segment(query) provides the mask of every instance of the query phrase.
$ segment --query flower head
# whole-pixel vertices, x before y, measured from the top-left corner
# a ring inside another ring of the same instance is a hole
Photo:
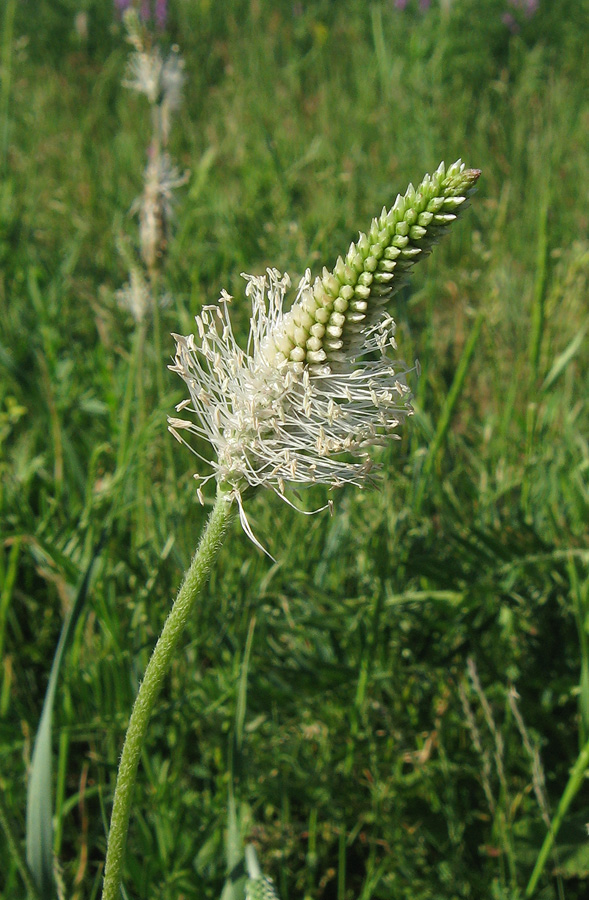
[[[188,172],[182,173],[172,164],[169,154],[165,152],[151,155],[144,172],[144,187],[142,196],[136,200],[132,207],[132,212],[139,210],[141,254],[148,269],[155,267],[158,256],[162,255],[166,246],[173,212],[174,200],[174,191],[188,181]]]
[[[127,87],[145,95],[152,106],[158,105],[167,107],[168,113],[178,109],[181,103],[182,89],[186,79],[184,72],[184,61],[179,53],[178,47],[174,45],[164,61],[158,46],[152,44],[134,8],[127,8],[124,19],[127,30],[127,39],[134,49],[127,66],[127,76],[123,83]],[[156,14],[161,5],[157,3]],[[161,9],[165,13],[165,3]]]
[[[446,171],[443,164],[416,189],[412,186],[373,222],[368,235],[362,234],[333,269],[312,280],[309,269],[299,284],[291,310],[284,311],[285,295],[291,279],[270,268],[265,276],[246,276],[246,294],[253,304],[248,345],[244,352],[234,338],[229,311],[231,297],[224,291],[218,305],[205,307],[196,318],[197,336],[177,336],[175,363],[169,367],[185,380],[191,397],[178,405],[177,412],[189,410],[195,419],[169,418],[170,431],[182,442],[181,428],[211,442],[216,454],[207,477],[195,476],[201,485],[214,476],[229,498],[237,500],[244,527],[249,534],[241,499],[248,488],[270,487],[285,499],[286,484],[326,483],[333,488],[348,483],[363,485],[373,473],[372,448],[398,436],[394,431],[412,411],[405,364],[392,361],[388,352],[395,347],[395,324],[386,306],[416,260],[423,257],[458,214],[481,173],[457,162]]]
[[[152,301],[148,285],[140,269],[136,265],[131,265],[130,270],[128,283],[122,288],[117,291],[115,295],[120,307],[129,311],[137,324],[141,323],[145,318],[151,307]]]

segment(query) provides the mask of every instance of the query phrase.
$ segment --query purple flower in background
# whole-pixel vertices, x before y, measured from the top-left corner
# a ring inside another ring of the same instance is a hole
[[[156,24],[159,29],[163,29],[165,27],[167,18],[167,0],[156,0],[155,11],[155,16]]]
[[[513,34],[517,33],[519,31],[519,27],[517,23],[512,14],[508,12],[504,12],[501,17],[502,21]]]
[[[513,11],[505,11],[502,16],[502,20],[512,33],[516,33],[520,31],[521,13],[527,19],[531,19],[539,9],[539,0],[508,0],[509,5]]]
[[[142,22],[147,24],[153,22],[158,30],[164,30],[167,19],[167,0],[142,0],[138,12],[139,18]],[[119,16],[122,16],[126,10],[137,5],[133,0],[114,0],[114,4]]]
[[[539,0],[508,0],[508,5],[514,9],[523,12],[526,18],[531,18],[537,11],[539,7]]]
[[[430,8],[431,4],[431,0],[419,0],[419,8],[421,12],[426,12]],[[399,10],[402,11],[406,9],[408,5],[408,0],[395,0],[394,7]]]

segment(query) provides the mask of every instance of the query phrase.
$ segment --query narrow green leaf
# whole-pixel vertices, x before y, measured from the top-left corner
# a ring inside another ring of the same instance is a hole
[[[256,621],[255,617],[251,618],[241,669],[236,716],[235,728],[236,748],[239,753],[242,746],[247,700],[247,685],[249,664]]]
[[[234,783],[241,766],[241,753],[247,704],[247,682],[250,658],[256,621],[252,616],[249,628],[241,667],[235,718],[235,725],[232,743],[230,747],[228,799],[228,823],[226,843],[227,877],[220,900],[243,900],[244,892],[243,845],[234,789]]]
[[[28,895],[36,900],[41,900],[35,884],[21,848],[20,843],[10,818],[8,810],[4,798],[4,788],[0,787],[0,824],[4,832],[10,853],[18,868],[26,888]]]
[[[433,440],[429,447],[417,487],[415,501],[415,511],[420,510],[428,478],[432,470],[439,452],[444,442],[451,423],[453,413],[457,404],[465,382],[471,360],[474,354],[484,320],[484,312],[479,312],[464,348],[451,386],[441,411]]]
[[[52,716],[58,677],[64,655],[71,643],[77,623],[87,596],[92,568],[104,541],[104,534],[99,542],[83,577],[73,605],[62,629],[52,665],[40,722],[34,747],[27,793],[26,826],[26,852],[27,862],[36,885],[43,899],[53,896],[52,814],[51,778],[52,768]]]
[[[551,829],[547,834],[539,853],[531,876],[525,890],[525,898],[532,897],[564,818],[572,801],[580,789],[585,779],[589,764],[589,741],[587,741],[580,753],[571,771],[565,790],[561,796]]]
[[[550,206],[550,193],[547,187],[541,202],[539,220],[536,259],[536,271],[531,318],[531,324],[529,353],[531,366],[534,379],[537,377],[543,333],[545,324],[545,302],[547,279],[548,245],[548,213]]]
[[[578,575],[576,563],[571,555],[567,561],[567,566],[570,582],[571,595],[578,633],[580,653],[579,706],[580,719],[579,724],[579,734],[581,746],[583,746],[589,738],[589,636],[587,632],[587,628],[589,621],[589,579],[581,582]]]
[[[589,325],[585,323],[585,326],[580,330],[562,353],[558,356],[543,383],[541,387],[542,392],[549,389],[562,373],[579,350],[582,344],[588,329]]]
[[[234,794],[232,773],[230,772],[228,807],[228,822],[226,842],[226,856],[228,872],[220,900],[243,900],[244,890],[242,858],[243,854],[241,837]]]
[[[2,572],[3,585],[0,591],[0,660],[4,659],[4,649],[6,625],[8,613],[11,601],[18,568],[21,546],[21,538],[17,536],[11,546],[6,570]]]
[[[8,118],[12,83],[12,58],[15,14],[16,10],[16,0],[7,0],[3,21],[2,52],[2,71],[3,76],[0,82],[0,172],[4,173],[6,168],[8,144],[10,130]]]

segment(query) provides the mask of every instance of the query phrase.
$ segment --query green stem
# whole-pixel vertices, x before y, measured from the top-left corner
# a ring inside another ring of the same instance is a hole
[[[548,214],[550,207],[550,192],[547,186],[541,199],[537,244],[536,261],[536,276],[534,286],[531,320],[531,334],[529,350],[533,385],[537,381],[543,332],[545,323],[545,304],[547,281],[548,249]]]
[[[160,311],[159,304],[160,299],[159,292],[159,279],[157,269],[153,268],[148,271],[148,275],[150,284],[150,290],[153,307],[153,320],[154,350],[156,361],[156,380],[158,403],[161,403],[164,395],[164,388],[162,372],[162,352],[161,329]]]
[[[119,434],[119,445],[117,453],[117,468],[119,472],[125,463],[128,450],[127,443],[134,389],[136,385],[137,372],[139,361],[142,357],[146,331],[146,325],[144,321],[136,326],[133,346],[127,378],[120,420],[121,424]]]
[[[137,516],[134,539],[138,547],[144,544],[147,530],[148,510],[146,495],[146,463],[144,454],[139,454],[137,462]],[[137,404],[137,421],[135,427],[135,434],[143,436],[145,421],[144,361],[146,326],[141,322],[141,339],[138,345],[137,358],[135,372]]]
[[[157,396],[158,404],[162,403],[164,397],[163,362],[161,331],[160,304],[159,277],[157,269],[153,269],[148,272],[149,277],[153,308],[153,327]],[[166,461],[166,471],[168,475],[168,482],[166,487],[172,500],[177,497],[175,466],[175,458],[172,448],[172,441],[165,441]]]
[[[131,716],[122,752],[114,795],[113,806],[107,849],[102,900],[119,900],[132,795],[139,761],[151,713],[159,694],[173,655],[194,605],[196,599],[207,578],[213,562],[220,548],[231,519],[231,505],[227,497],[219,493],[200,542],[146,669],[144,678],[137,695]]]
[[[542,873],[560,827],[571,803],[584,781],[589,764],[589,739],[582,749],[571,771],[568,782],[562,795],[550,830],[546,836],[537,858],[535,865],[524,894],[525,898],[531,898]]]

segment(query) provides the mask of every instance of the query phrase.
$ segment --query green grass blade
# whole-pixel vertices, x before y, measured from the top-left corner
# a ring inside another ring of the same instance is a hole
[[[545,322],[545,302],[547,279],[548,237],[547,233],[548,213],[550,202],[549,190],[542,199],[540,211],[536,263],[536,277],[534,287],[531,321],[531,332],[529,353],[533,379],[537,379],[542,339]]]
[[[580,583],[576,565],[571,556],[567,562],[571,593],[579,640],[581,669],[579,683],[580,743],[582,747],[589,738],[589,636],[587,632],[587,627],[589,623],[589,580]]]
[[[59,673],[64,656],[70,644],[87,596],[92,568],[104,541],[102,537],[93,555],[82,580],[73,605],[62,629],[52,665],[41,717],[33,752],[27,795],[26,824],[26,854],[27,862],[36,885],[42,897],[47,898],[53,895],[52,813],[51,781],[52,765],[52,725],[53,709]]]
[[[478,341],[484,319],[483,311],[478,313],[473,329],[466,343],[451,386],[442,409],[434,437],[427,454],[418,484],[415,501],[415,509],[419,512],[428,479],[449,429],[453,413],[463,388],[471,361]]]
[[[524,897],[528,898],[532,896],[545,865],[561,825],[571,803],[582,785],[589,767],[589,739],[582,749],[571,771],[569,779],[562,795],[550,830],[546,836],[537,858],[535,866],[526,888]]]
[[[243,850],[232,779],[231,777],[228,792],[228,822],[226,842],[226,853],[228,872],[224,887],[221,896],[221,900],[242,900],[244,883],[243,858]]]
[[[247,685],[249,666],[256,621],[255,617],[251,618],[241,669],[236,716],[235,738],[236,750],[239,754],[242,748],[244,728],[247,703]]]
[[[10,605],[12,599],[20,555],[22,539],[18,536],[12,544],[10,551],[6,570],[2,572],[3,585],[0,591],[0,660],[4,659],[4,652],[6,628],[7,619]]]
[[[14,23],[16,8],[16,0],[8,0],[4,13],[2,47],[2,57],[1,64],[3,77],[0,82],[0,173],[5,173],[9,132],[8,113],[9,109],[12,78],[12,50],[14,31]]]
[[[589,324],[585,324],[568,345],[564,351],[558,356],[543,383],[541,387],[542,391],[548,390],[563,372],[581,347],[589,326]]]
[[[52,827],[51,777],[51,747],[52,715],[56,678],[51,677],[45,698],[41,720],[35,742],[27,794],[26,843],[27,862],[39,891],[43,897],[53,896]],[[57,673],[64,652],[58,648],[52,669],[52,675]],[[60,646],[64,645],[60,638]]]
[[[0,824],[3,828],[10,852],[15,861],[25,885],[29,896],[34,897],[34,900],[40,900],[38,892],[30,871],[23,854],[17,838],[14,831],[4,799],[4,789],[0,789]]]
[[[235,719],[235,726],[229,761],[228,812],[228,820],[226,844],[226,855],[228,876],[221,896],[222,900],[242,900],[244,893],[244,871],[243,867],[244,851],[236,803],[234,785],[241,769],[241,754],[247,705],[247,681],[256,620],[252,617],[249,627],[240,673]]]
[[[384,34],[382,12],[381,6],[372,5],[370,10],[371,16],[372,34],[381,88],[384,98],[388,101],[391,95],[391,68],[390,59]]]

